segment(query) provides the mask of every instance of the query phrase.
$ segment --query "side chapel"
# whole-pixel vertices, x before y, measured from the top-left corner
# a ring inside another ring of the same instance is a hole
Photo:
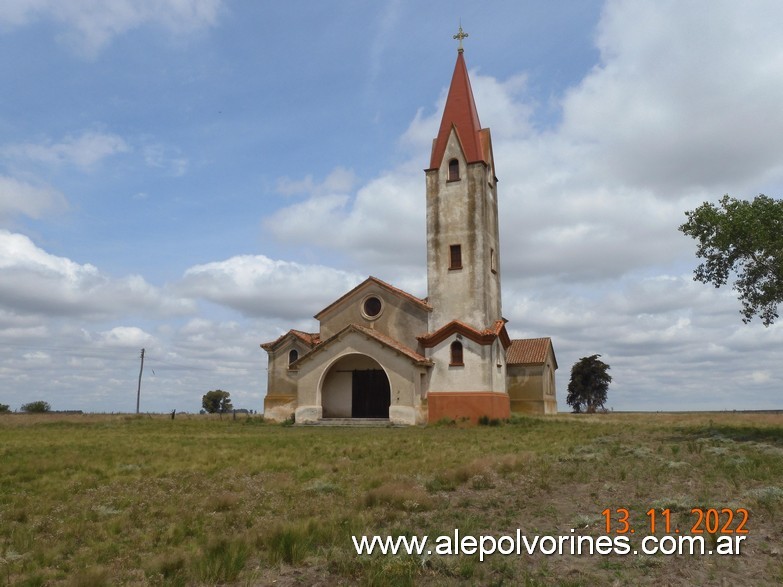
[[[427,298],[421,299],[371,276],[315,315],[320,330],[312,334],[292,329],[274,341],[260,345],[268,353],[268,385],[264,405],[265,419],[281,421],[293,417],[297,424],[338,418],[387,419],[392,423],[413,425],[448,419],[508,418],[511,412],[543,414],[556,413],[555,374],[557,363],[550,338],[510,339],[501,310],[501,274],[497,187],[490,131],[480,125],[463,53],[462,39],[467,36],[460,27],[458,54],[438,134],[433,143],[430,162],[426,170]]]

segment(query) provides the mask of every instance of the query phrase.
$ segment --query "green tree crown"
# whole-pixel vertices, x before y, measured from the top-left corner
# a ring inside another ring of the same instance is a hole
[[[39,400],[37,401],[30,402],[21,406],[21,411],[31,413],[43,413],[48,412],[52,409],[49,403],[44,401]]]
[[[205,411],[209,413],[225,413],[233,409],[229,392],[218,389],[207,392],[202,398],[202,406]]]
[[[593,413],[598,409],[603,408],[607,398],[608,388],[612,378],[608,373],[610,366],[598,359],[602,355],[596,354],[591,356],[582,358],[574,364],[571,370],[571,378],[568,385],[568,393],[566,401],[577,413],[584,411],[588,413]]]
[[[757,315],[765,326],[769,326],[779,317],[777,307],[783,300],[783,200],[776,200],[761,194],[751,202],[724,195],[718,205],[706,202],[692,211],[684,212],[688,220],[679,227],[680,231],[697,241],[697,257],[705,260],[694,269],[694,280],[712,284],[717,288],[726,284],[732,274],[736,276],[733,286],[742,304],[741,314],[743,322],[748,323]]]

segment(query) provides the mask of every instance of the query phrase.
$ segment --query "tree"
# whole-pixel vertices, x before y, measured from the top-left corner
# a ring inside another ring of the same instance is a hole
[[[731,274],[737,275],[733,285],[742,304],[742,321],[748,323],[757,314],[765,326],[769,326],[779,317],[777,309],[779,304],[783,302],[783,201],[760,195],[750,202],[724,195],[717,206],[707,201],[692,211],[684,212],[688,220],[679,227],[680,231],[698,241],[697,257],[705,259],[694,271],[694,280],[713,284],[717,288],[726,284]]]
[[[233,407],[230,398],[230,393],[219,389],[207,392],[202,398],[202,406],[205,411],[209,413],[219,413],[221,414],[231,410]]]
[[[607,399],[608,386],[612,379],[608,372],[610,367],[598,359],[601,355],[597,354],[588,357],[583,357],[572,366],[571,377],[568,387],[567,403],[578,413],[582,412],[593,413],[598,409],[603,407]]]
[[[10,408],[9,405],[5,404],[0,404],[0,413],[6,413],[10,412]]]
[[[34,413],[43,413],[48,412],[52,409],[49,403],[44,401],[39,400],[32,402],[28,403],[21,406],[21,411],[25,412]]]

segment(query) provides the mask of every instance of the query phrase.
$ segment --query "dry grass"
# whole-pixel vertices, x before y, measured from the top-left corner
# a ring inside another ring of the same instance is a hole
[[[725,413],[721,414],[619,414],[516,419],[504,426],[353,429],[281,427],[250,418],[163,417],[50,415],[0,415],[0,585],[266,585],[274,581],[278,585],[445,585],[449,584],[538,585],[780,584],[783,580],[783,457],[783,415]],[[689,527],[692,507],[748,508],[750,533],[741,557],[585,556],[493,556],[481,564],[476,556],[387,557],[355,555],[351,534],[442,535],[459,528],[462,534],[568,534],[571,528],[596,536],[605,532],[603,509],[628,508],[634,527],[647,527],[646,510],[670,508],[674,524]]]

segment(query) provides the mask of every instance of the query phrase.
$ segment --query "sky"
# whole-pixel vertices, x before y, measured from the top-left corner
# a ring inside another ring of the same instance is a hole
[[[503,309],[512,338],[551,336],[557,357],[557,399],[563,412],[571,366],[580,358],[599,353],[613,376],[606,406],[616,410],[783,409],[783,325],[742,324],[736,292],[692,281],[696,244],[677,230],[687,210],[728,193],[742,199],[783,193],[783,4],[779,0],[625,1],[542,0],[333,2],[224,0],[4,0],[0,6],[0,401],[15,410],[28,401],[47,400],[55,410],[134,412],[142,347],[146,350],[140,402],[141,412],[199,411],[203,394],[213,389],[229,390],[235,407],[262,410],[266,387],[266,354],[259,346],[292,328],[317,331],[313,315],[371,274],[417,296],[426,297],[425,173],[455,60],[457,25],[466,30],[465,55],[482,126],[492,129],[499,199]]]

